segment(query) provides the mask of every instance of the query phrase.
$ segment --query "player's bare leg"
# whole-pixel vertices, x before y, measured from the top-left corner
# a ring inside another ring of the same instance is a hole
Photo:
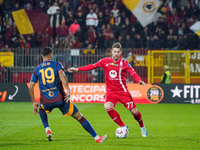
[[[78,111],[77,113],[72,116],[74,118],[81,123],[81,124],[86,131],[93,136],[97,143],[102,143],[107,137],[107,135],[102,136],[98,136],[93,128],[86,118]]]
[[[130,111],[133,115],[136,121],[138,121],[141,131],[141,133],[143,137],[147,137],[147,131],[143,123],[142,117],[141,114],[137,109],[138,108],[132,108],[134,109],[130,109]]]
[[[104,105],[105,108],[107,112],[114,122],[118,124],[118,125],[122,127],[125,126],[125,125],[121,119],[119,113],[113,109],[114,105],[112,102],[106,102]]]

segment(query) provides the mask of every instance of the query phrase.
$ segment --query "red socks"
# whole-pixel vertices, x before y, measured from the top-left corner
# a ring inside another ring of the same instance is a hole
[[[112,108],[106,110],[109,115],[112,119],[114,121],[120,126],[123,127],[121,126],[125,126],[125,125],[121,119],[119,114]],[[144,127],[144,126],[141,114],[138,110],[137,113],[137,115],[134,115],[135,120],[139,121],[138,122],[140,127]]]
[[[109,115],[112,119],[114,121],[120,126],[123,127],[121,126],[125,126],[125,125],[122,121],[119,114],[112,108],[106,110]]]
[[[137,113],[137,115],[134,115],[135,120],[137,120],[139,124],[140,127],[144,127],[144,126],[141,114],[138,110]]]

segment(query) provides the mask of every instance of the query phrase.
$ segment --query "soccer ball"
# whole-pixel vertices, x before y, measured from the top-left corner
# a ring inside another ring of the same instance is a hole
[[[117,138],[126,138],[127,137],[129,132],[128,131],[127,127],[126,126],[124,127],[119,127],[117,128],[115,133]]]

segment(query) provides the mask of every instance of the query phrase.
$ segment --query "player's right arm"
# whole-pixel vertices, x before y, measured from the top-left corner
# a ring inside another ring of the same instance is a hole
[[[38,80],[36,74],[36,70],[34,70],[33,75],[32,73],[31,80],[29,86],[29,90],[31,101],[33,106],[33,110],[34,114],[37,114],[38,112],[37,107],[38,109],[38,104],[35,100],[34,91],[34,87]]]
[[[61,69],[57,72],[59,73],[59,77],[61,81],[64,85],[66,89],[66,95],[65,100],[68,101],[70,100],[70,88],[69,87],[67,78],[63,70],[64,69]]]
[[[34,82],[30,82],[29,86],[29,90],[31,101],[33,106],[33,110],[34,114],[37,114],[38,112],[37,107],[38,109],[38,105],[36,101],[35,102],[34,91],[34,87],[36,83]]]
[[[81,67],[77,68],[71,67],[70,69],[69,67],[67,71],[70,72],[74,72],[83,71],[87,71],[92,70],[96,68],[102,67],[102,65],[101,60],[97,62],[98,63],[88,65]]]

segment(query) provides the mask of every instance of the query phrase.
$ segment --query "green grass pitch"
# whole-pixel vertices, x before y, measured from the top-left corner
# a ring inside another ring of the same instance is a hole
[[[157,150],[191,150],[200,149],[200,105],[184,104],[157,104],[153,105],[149,104],[136,104],[142,115],[144,123],[148,131],[148,137],[142,138],[138,124],[129,112],[122,104],[117,104],[116,110],[120,113],[122,119],[129,127],[129,136],[125,139],[117,139],[115,135],[115,131],[118,126],[109,117],[102,104],[92,104],[76,103],[80,111],[89,121],[99,135],[107,135],[107,140],[100,144],[95,142],[93,138],[88,134],[76,120],[71,117],[64,117],[58,109],[54,109],[49,115],[49,123],[53,133],[54,141],[48,142],[46,139],[45,131],[40,120],[39,115],[33,115],[32,104],[28,102],[5,102],[0,104],[0,150],[38,150],[42,149],[51,150],[65,150],[63,149],[72,150],[119,150]]]

